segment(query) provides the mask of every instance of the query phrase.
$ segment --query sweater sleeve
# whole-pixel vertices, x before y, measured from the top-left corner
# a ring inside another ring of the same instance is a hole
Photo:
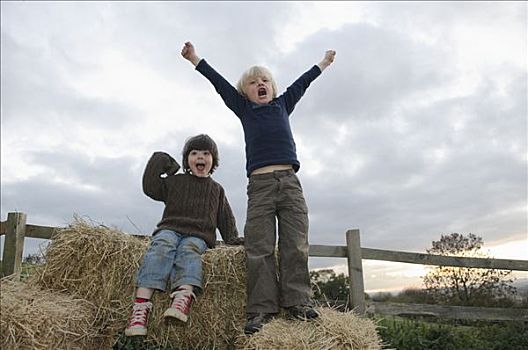
[[[217,92],[221,97],[228,108],[230,108],[240,119],[243,115],[243,111],[247,101],[228,81],[208,64],[204,58],[198,64],[195,69],[211,82]]]
[[[144,193],[152,199],[165,202],[167,197],[166,177],[161,177],[162,174],[167,174],[167,176],[173,176],[180,168],[180,166],[174,158],[165,152],[154,152],[147,164],[144,172],[142,181]]]
[[[311,69],[307,71],[302,75],[291,85],[286,90],[281,97],[285,104],[288,115],[292,113],[295,106],[311,83],[314,80],[321,74],[320,68],[315,64]]]
[[[220,196],[219,207],[217,221],[218,228],[222,238],[227,244],[239,244],[244,242],[238,237],[238,231],[236,225],[236,221],[231,208],[228,200],[223,189],[222,188]]]

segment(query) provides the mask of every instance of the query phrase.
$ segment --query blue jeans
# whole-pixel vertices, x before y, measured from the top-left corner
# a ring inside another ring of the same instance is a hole
[[[203,275],[201,255],[206,251],[207,246],[204,240],[200,238],[181,234],[177,232],[169,230],[161,230],[154,235],[136,277],[137,287],[141,287],[165,291],[167,290],[167,283],[170,282],[169,291],[175,290],[179,286],[187,284],[197,288],[196,292],[201,292]]]

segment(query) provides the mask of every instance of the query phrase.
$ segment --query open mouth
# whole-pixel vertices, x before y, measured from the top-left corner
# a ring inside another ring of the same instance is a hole
[[[267,94],[267,92],[265,88],[259,88],[258,91],[258,95],[259,97],[266,96]]]
[[[201,171],[204,171],[205,169],[205,163],[196,163],[196,165],[195,165],[197,169],[197,170]]]

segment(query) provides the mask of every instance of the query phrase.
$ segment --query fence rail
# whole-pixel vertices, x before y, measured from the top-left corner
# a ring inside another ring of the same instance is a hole
[[[395,315],[406,316],[414,315],[461,319],[502,320],[528,321],[528,309],[522,308],[515,309],[428,305],[418,304],[404,304],[381,302],[366,302],[364,289],[362,259],[377,260],[427,265],[512,270],[521,271],[528,271],[528,260],[497,259],[443,256],[419,253],[362,248],[360,244],[360,231],[356,229],[346,231],[346,246],[309,245],[309,257],[341,257],[347,259],[350,291],[348,303],[349,307],[360,313]],[[0,234],[5,236],[1,276],[15,274],[20,275],[22,263],[24,241],[25,237],[48,239],[61,227],[40,226],[26,223],[26,214],[18,212],[8,213],[7,220],[0,222]]]

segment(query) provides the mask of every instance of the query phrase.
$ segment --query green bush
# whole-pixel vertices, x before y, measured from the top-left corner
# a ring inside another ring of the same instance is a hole
[[[528,335],[524,322],[503,322],[495,324],[481,321],[462,326],[451,322],[429,322],[392,317],[377,317],[379,334],[388,347],[392,347],[401,350],[422,350],[426,349],[437,350],[517,350],[527,349]]]

